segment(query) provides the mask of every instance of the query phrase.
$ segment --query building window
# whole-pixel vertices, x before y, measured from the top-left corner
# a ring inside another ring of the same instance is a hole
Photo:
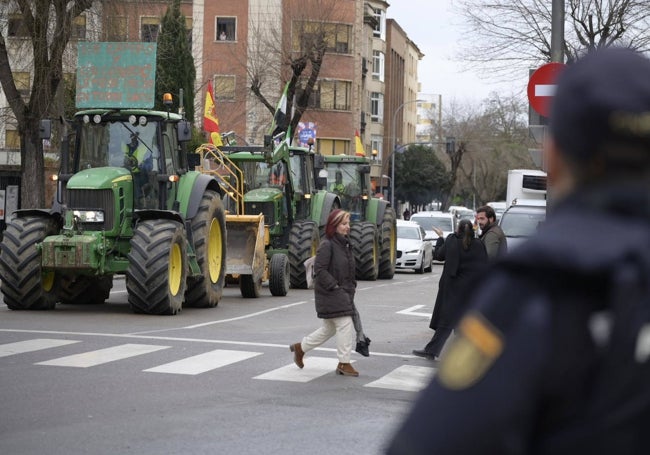
[[[157,42],[158,35],[160,26],[160,18],[156,17],[141,17],[141,40],[144,42]]]
[[[19,93],[23,96],[28,96],[30,92],[30,72],[12,72],[13,76],[14,82]]]
[[[346,111],[351,110],[351,91],[352,83],[348,81],[332,80],[320,80],[315,85],[308,103],[309,107],[319,109]]]
[[[378,92],[371,92],[371,122],[383,123],[384,98],[383,94]]]
[[[81,15],[76,17],[72,20],[71,29],[71,39],[75,40],[84,40],[86,37],[86,15]]]
[[[214,78],[214,94],[215,100],[226,101],[235,101],[235,83],[236,81],[235,76],[225,75],[216,75]]]
[[[7,36],[12,37],[28,37],[29,33],[23,19],[23,16],[20,14],[10,14],[8,20]]]
[[[350,140],[338,140],[334,139],[318,138],[318,152],[323,155],[336,155],[347,154],[350,149]]]
[[[373,59],[372,76],[374,80],[378,80],[382,82],[384,81],[385,65],[385,55],[382,51],[373,50]]]
[[[107,18],[105,25],[105,36],[107,41],[118,42],[123,42],[128,40],[127,17],[121,16],[112,16]]]
[[[325,35],[326,51],[332,53],[347,54],[351,54],[351,43],[352,27],[345,24],[325,24],[324,27]]]
[[[5,144],[7,149],[20,149],[20,136],[17,130],[7,128],[5,132]]]
[[[374,28],[373,32],[373,36],[380,39],[385,40],[385,30],[386,14],[384,10],[379,9],[375,9],[374,11],[377,24]]]
[[[293,26],[292,45],[294,51],[299,52],[304,52],[313,47],[318,47],[319,43],[323,42],[326,47],[326,52],[342,54],[350,54],[352,51],[352,26],[344,24],[340,24],[313,22],[306,22],[296,21]]]
[[[215,40],[220,41],[236,41],[236,17],[216,17],[216,33]]]

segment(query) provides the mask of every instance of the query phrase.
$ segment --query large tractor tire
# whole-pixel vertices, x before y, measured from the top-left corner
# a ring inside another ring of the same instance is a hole
[[[381,250],[379,268],[379,279],[392,279],[395,273],[396,253],[397,236],[396,217],[395,210],[391,207],[386,208],[382,221],[380,230],[381,240]]]
[[[185,305],[191,307],[216,307],[222,296],[225,280],[226,258],[226,227],[225,214],[220,196],[217,192],[207,189],[203,196],[197,213],[191,221],[192,236],[196,258],[202,273],[200,277],[189,276],[185,300]]]
[[[111,289],[113,285],[113,276],[107,276],[93,277],[87,276],[78,276],[74,277],[64,277],[59,280],[57,291],[61,303],[66,304],[78,304],[83,305],[102,304],[109,298]]]
[[[56,279],[54,270],[46,272],[41,269],[41,252],[36,246],[48,236],[57,234],[57,223],[52,219],[45,217],[16,218],[7,225],[0,247],[0,270],[2,283],[0,289],[3,295],[3,299],[8,308],[14,310],[48,310],[54,308],[57,300],[55,290]]]
[[[319,229],[315,222],[306,220],[304,221],[296,221],[291,228],[289,235],[289,246],[290,284],[291,288],[304,289],[308,288],[304,261],[315,255],[320,242]]]
[[[353,223],[350,230],[350,236],[356,267],[356,279],[373,281],[377,279],[379,270],[379,247],[377,227],[374,223],[366,222]]]
[[[134,312],[139,313],[162,315],[174,315],[181,311],[184,299],[188,269],[186,235],[182,224],[171,220],[158,219],[141,221],[136,227],[131,243],[131,250],[128,255],[129,263],[126,274],[126,285],[129,303]]]
[[[286,254],[278,253],[272,255],[270,260],[269,287],[270,291],[273,296],[286,296],[290,286],[290,274],[289,259]]]

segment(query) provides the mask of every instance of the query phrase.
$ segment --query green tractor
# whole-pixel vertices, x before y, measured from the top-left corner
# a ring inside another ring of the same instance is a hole
[[[52,209],[18,210],[7,227],[0,245],[1,291],[7,306],[14,310],[52,310],[57,302],[72,304],[97,304],[107,300],[115,275],[125,275],[129,304],[135,313],[175,315],[184,307],[216,307],[221,297],[225,279],[226,241],[225,212],[222,203],[222,189],[217,178],[189,169],[185,145],[190,138],[191,124],[180,115],[168,112],[131,108],[127,109],[91,109],[78,112],[71,122],[72,132],[64,135],[56,201]]]
[[[332,210],[341,206],[337,196],[324,190],[318,190],[316,182],[318,173],[323,167],[322,158],[310,148],[292,146],[288,135],[282,133],[273,137],[266,136],[264,146],[224,146],[219,148],[234,168],[232,178],[242,182],[243,205],[240,209],[228,206],[228,213],[254,215],[263,214],[264,224],[265,251],[268,261],[269,287],[273,295],[285,295],[284,278],[288,272],[290,287],[304,289],[308,287],[304,261],[315,255],[325,228],[327,218]],[[263,277],[258,273],[253,281],[256,289],[260,288]],[[228,217],[228,229],[236,229],[239,223]],[[257,236],[255,230],[249,229],[250,237]],[[254,297],[258,293],[247,293]]]
[[[335,193],[339,198],[342,208],[351,213],[351,226],[350,235],[356,262],[356,278],[362,280],[392,279],[395,272],[396,250],[396,214],[389,202],[382,199],[372,197],[370,178],[370,162],[366,157],[345,155],[331,155],[324,157],[327,174],[327,189]]]

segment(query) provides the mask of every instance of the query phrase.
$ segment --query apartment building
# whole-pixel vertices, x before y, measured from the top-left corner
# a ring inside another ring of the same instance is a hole
[[[385,172],[393,142],[400,144],[412,142],[415,136],[416,112],[415,100],[418,86],[417,63],[424,56],[394,20],[388,19],[390,3],[378,0],[180,0],[196,65],[195,120],[199,127],[207,83],[211,79],[215,91],[216,107],[222,132],[233,131],[240,143],[259,144],[270,125],[271,113],[249,89],[257,82],[269,103],[274,106],[280,96],[284,83],[290,76],[286,62],[300,51],[300,36],[319,26],[327,30],[327,49],[309,106],[301,121],[315,130],[318,151],[324,154],[354,153],[355,133],[359,133],[367,155],[374,158],[381,168],[378,172]],[[171,2],[158,0],[97,2],[93,8],[75,19],[73,38],[69,44],[64,71],[69,78],[76,69],[75,56],[76,42],[80,40],[99,41],[156,41],[162,16]],[[4,94],[0,92],[0,107],[6,120],[0,123],[0,164],[15,163],[20,144],[15,124],[11,119]],[[20,25],[21,17],[16,4],[10,1],[0,14],[7,17],[0,24],[10,52],[29,41]],[[11,63],[15,79],[27,97],[30,90],[29,58],[17,53]]]

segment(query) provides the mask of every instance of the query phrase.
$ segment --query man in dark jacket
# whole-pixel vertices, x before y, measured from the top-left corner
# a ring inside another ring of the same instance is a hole
[[[565,69],[560,76],[550,118],[549,135],[545,148],[551,206],[546,225],[527,243],[496,262],[492,271],[474,286],[472,306],[459,323],[459,334],[443,356],[435,378],[422,394],[390,443],[389,454],[555,454],[604,453],[647,454],[650,449],[650,242],[650,61],[628,49],[598,49]]]
[[[481,230],[480,238],[486,249],[489,259],[493,260],[503,255],[507,252],[507,240],[503,231],[497,223],[496,218],[496,214],[494,210],[491,206],[487,205],[479,207],[476,211],[476,220]]]

